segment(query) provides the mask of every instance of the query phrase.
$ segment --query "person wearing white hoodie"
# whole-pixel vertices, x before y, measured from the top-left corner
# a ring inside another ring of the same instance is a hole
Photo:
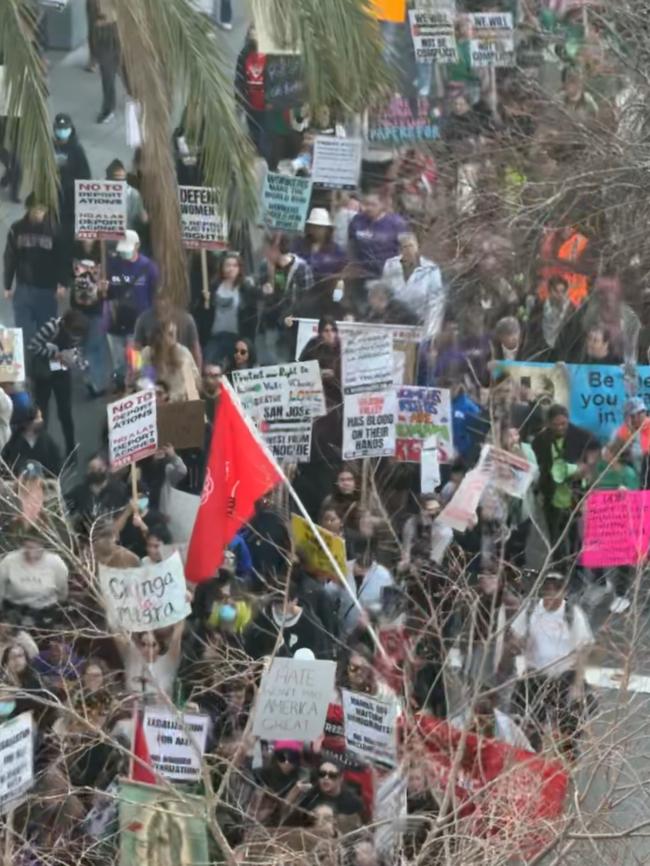
[[[353,560],[348,564],[347,581],[347,588],[336,582],[330,582],[325,589],[339,603],[338,614],[341,637],[347,637],[358,627],[362,627],[370,614],[378,612],[383,604],[383,597],[385,588],[394,586],[394,581],[388,569],[376,562],[370,554]],[[354,602],[356,597],[358,604]]]

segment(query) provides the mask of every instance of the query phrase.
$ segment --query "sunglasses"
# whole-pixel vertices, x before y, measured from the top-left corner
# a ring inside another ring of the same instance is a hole
[[[248,355],[248,350],[246,349],[235,349],[234,352],[235,355]]]
[[[320,770],[319,773],[319,778],[323,779],[327,778],[331,780],[337,780],[341,774],[337,771]]]
[[[300,756],[297,752],[285,751],[274,751],[274,755],[278,763],[284,763],[286,762],[294,764],[300,764]]]

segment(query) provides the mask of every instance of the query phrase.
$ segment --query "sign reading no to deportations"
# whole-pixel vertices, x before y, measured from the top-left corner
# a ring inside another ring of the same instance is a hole
[[[75,236],[82,239],[116,240],[123,237],[127,227],[126,204],[126,181],[75,180]]]
[[[151,389],[137,392],[107,406],[108,421],[109,451],[111,468],[115,470],[151,455],[158,449],[155,390]]]
[[[193,249],[213,249],[228,248],[228,228],[227,219],[220,209],[219,197],[216,190],[208,187],[179,186],[179,202],[183,243],[186,248]]]

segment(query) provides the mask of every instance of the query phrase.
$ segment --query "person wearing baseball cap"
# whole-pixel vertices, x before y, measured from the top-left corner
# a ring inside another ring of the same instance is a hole
[[[621,450],[625,450],[626,455],[640,474],[642,489],[647,489],[650,463],[650,420],[644,400],[637,396],[627,399],[623,407],[624,419],[623,423],[616,431],[611,442],[612,449],[618,454]]]

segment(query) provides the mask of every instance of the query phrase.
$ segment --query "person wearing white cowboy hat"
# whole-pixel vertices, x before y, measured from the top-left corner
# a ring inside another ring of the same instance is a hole
[[[304,237],[296,241],[292,250],[311,265],[316,286],[322,288],[325,281],[332,281],[340,277],[347,263],[346,251],[333,241],[333,224],[329,211],[323,207],[313,207],[306,222]]]

